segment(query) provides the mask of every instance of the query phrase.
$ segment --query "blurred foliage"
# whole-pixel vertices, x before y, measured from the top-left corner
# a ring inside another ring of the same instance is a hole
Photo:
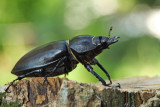
[[[69,39],[78,35],[88,34],[91,35],[102,35],[107,36],[108,31],[109,27],[113,25],[113,31],[111,35],[116,35],[121,37],[119,42],[109,47],[112,49],[106,50],[100,55],[97,57],[99,61],[108,71],[113,79],[135,76],[151,76],[160,75],[159,71],[160,67],[160,44],[158,31],[152,30],[154,27],[159,26],[160,22],[156,22],[153,26],[147,23],[154,21],[150,19],[152,14],[160,10],[160,4],[159,0],[111,0],[113,1],[107,0],[52,0],[16,0],[12,1],[8,0],[1,0],[0,3],[0,68],[0,79],[1,77],[0,86],[11,81],[17,77],[10,73],[12,69],[18,60],[26,53],[32,49],[36,47],[52,41],[62,40]],[[84,82],[97,82],[97,79],[91,74],[80,64],[78,64],[78,67],[67,76],[70,79],[79,81]],[[108,79],[104,74],[99,68],[95,66],[94,68],[97,73],[105,79]]]

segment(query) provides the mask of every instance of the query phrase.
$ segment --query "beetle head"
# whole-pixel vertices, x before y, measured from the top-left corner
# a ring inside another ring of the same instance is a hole
[[[92,41],[94,45],[98,46],[102,46],[104,50],[105,49],[109,47],[109,45],[110,45],[114,43],[118,42],[118,38],[121,38],[117,36],[111,37],[110,38],[110,33],[112,30],[112,26],[109,31],[109,37],[101,36],[94,37]]]
[[[108,39],[107,44],[108,46],[114,43],[118,42],[118,38],[121,38],[119,36],[115,36],[113,37]]]

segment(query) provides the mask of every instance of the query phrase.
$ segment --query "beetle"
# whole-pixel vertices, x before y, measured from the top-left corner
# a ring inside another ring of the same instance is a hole
[[[57,76],[63,74],[67,74],[73,70],[77,65],[79,63],[83,64],[86,69],[90,72],[105,86],[110,86],[112,83],[109,73],[105,69],[98,61],[95,57],[99,54],[105,49],[109,48],[110,45],[117,42],[119,37],[118,36],[110,37],[110,33],[112,30],[112,26],[109,31],[109,37],[103,36],[97,36],[87,35],[77,36],[69,40],[57,41],[52,42],[32,50],[21,58],[16,64],[11,72],[13,74],[19,76],[14,80],[12,81],[5,91],[6,91],[6,93],[9,88],[16,80],[20,80],[26,77],[44,77],[44,81],[47,82],[47,77],[52,77]],[[91,65],[98,65],[108,78],[110,82],[108,85],[93,69]],[[120,87],[120,84],[118,83],[117,87]]]

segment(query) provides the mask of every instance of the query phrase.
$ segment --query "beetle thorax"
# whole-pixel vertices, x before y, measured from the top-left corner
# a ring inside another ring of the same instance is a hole
[[[89,61],[89,63],[93,61],[93,59],[103,51],[103,47],[102,46],[98,46],[98,47],[92,50],[87,51],[83,53],[77,53],[73,50],[72,50],[79,62],[84,62],[84,61],[88,63]]]

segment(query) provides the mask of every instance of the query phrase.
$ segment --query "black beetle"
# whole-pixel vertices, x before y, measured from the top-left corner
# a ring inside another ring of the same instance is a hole
[[[109,33],[109,37],[101,36],[96,36],[86,35],[74,37],[74,38],[70,40],[56,41],[50,43],[35,49],[31,51],[22,57],[16,64],[11,73],[16,75],[19,77],[13,81],[9,85],[6,90],[6,92],[9,88],[16,80],[20,80],[26,77],[44,77],[44,81],[47,82],[46,78],[63,74],[67,74],[72,71],[76,67],[79,62],[84,65],[85,68],[90,72],[100,81],[101,81],[104,86],[110,86],[112,83],[109,74],[104,68],[98,61],[95,57],[99,54],[105,49],[109,48],[109,44],[110,45],[117,42],[119,37],[115,36],[115,37],[110,38],[110,33],[112,29],[112,27],[111,26]],[[107,84],[106,83],[93,69],[91,65],[95,65],[96,63],[104,72],[108,78],[110,82],[111,83]],[[120,87],[120,84],[118,84],[117,87]]]

